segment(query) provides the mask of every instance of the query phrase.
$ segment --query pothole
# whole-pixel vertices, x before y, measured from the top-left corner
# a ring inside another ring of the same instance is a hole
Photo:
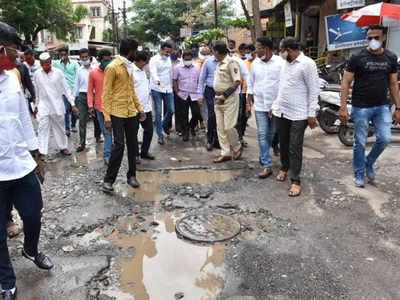
[[[177,238],[175,231],[175,222],[182,216],[176,212],[172,214],[158,214],[145,219],[144,224],[154,229],[132,235],[120,234],[119,230],[115,231],[109,241],[125,250],[134,249],[132,257],[118,257],[116,261],[120,269],[120,290],[124,293],[130,294],[137,300],[162,299],[174,299],[174,295],[181,292],[188,299],[214,299],[218,292],[222,289],[224,281],[223,270],[223,258],[228,246],[221,244],[207,246],[193,244]],[[137,224],[133,217],[130,222],[126,219],[122,227],[128,230]]]
[[[240,225],[234,218],[220,214],[210,213],[204,213],[202,214],[190,215],[183,218],[176,223],[176,231],[182,236],[190,240],[200,242],[222,242],[231,239],[240,233]]]
[[[245,171],[241,170],[185,170],[181,171],[170,171],[166,173],[146,171],[137,173],[138,180],[141,184],[140,189],[133,189],[125,184],[115,184],[115,193],[120,194],[124,197],[131,196],[138,202],[153,202],[162,200],[166,197],[161,193],[160,188],[163,183],[176,184],[182,184],[186,183],[193,184],[199,184],[203,186],[219,182],[225,182],[231,180],[235,177],[240,176]]]

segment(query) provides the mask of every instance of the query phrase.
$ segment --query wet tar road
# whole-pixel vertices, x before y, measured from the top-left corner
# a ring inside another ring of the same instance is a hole
[[[249,128],[247,135],[248,146],[241,160],[219,165],[212,164],[212,159],[219,154],[216,150],[210,153],[204,149],[204,134],[199,134],[188,143],[183,143],[173,132],[164,146],[152,144],[152,153],[158,158],[154,161],[142,161],[139,166],[138,179],[143,186],[137,190],[128,187],[125,180],[126,166],[125,158],[115,188],[114,196],[103,194],[100,189],[105,170],[102,159],[102,145],[96,145],[91,138],[87,151],[69,158],[60,158],[55,152],[48,157],[46,182],[43,188],[44,205],[41,249],[52,256],[56,266],[51,272],[40,271],[19,256],[23,235],[8,242],[16,272],[20,300],[102,299],[169,300],[179,299],[200,300],[221,300],[368,299],[400,299],[400,172],[399,137],[386,151],[378,163],[376,185],[360,189],[353,188],[351,164],[352,150],[341,145],[337,136],[327,136],[321,130],[308,131],[305,142],[303,181],[304,190],[301,196],[295,199],[287,197],[289,182],[279,183],[272,177],[263,181],[256,177],[260,170],[255,128]],[[192,215],[184,225],[192,233],[208,231],[231,234],[232,238],[223,242],[195,242],[176,233],[177,221]],[[219,221],[206,217],[215,214],[230,217],[218,228]],[[278,172],[279,158],[273,157],[274,171]],[[77,133],[69,141],[74,148],[77,143]],[[238,223],[240,234],[233,230]],[[202,221],[190,223],[191,218]]]

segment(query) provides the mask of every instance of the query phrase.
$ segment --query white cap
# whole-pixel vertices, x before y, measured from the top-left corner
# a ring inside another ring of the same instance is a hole
[[[43,61],[47,60],[51,58],[50,54],[47,52],[43,52],[39,57],[40,60]]]

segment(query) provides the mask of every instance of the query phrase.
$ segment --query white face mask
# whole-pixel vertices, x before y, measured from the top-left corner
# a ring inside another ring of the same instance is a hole
[[[266,55],[264,55],[260,57],[261,60],[265,60],[266,59]]]
[[[251,56],[253,55],[249,53],[250,54],[247,54],[245,55],[246,59],[250,60],[254,57]]]
[[[82,65],[85,66],[89,65],[90,64],[90,60],[82,60]]]
[[[371,50],[376,51],[380,49],[382,45],[382,42],[374,39],[371,39],[373,40],[369,41],[369,46]]]
[[[286,51],[282,52],[280,52],[281,59],[282,58],[285,60],[287,60],[288,56],[288,52]]]
[[[189,61],[185,60],[183,62],[184,66],[189,67],[193,66],[192,65],[192,60]]]

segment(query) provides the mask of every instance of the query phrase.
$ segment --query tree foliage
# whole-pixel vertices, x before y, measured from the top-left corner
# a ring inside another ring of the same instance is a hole
[[[226,36],[222,30],[218,28],[214,28],[216,29],[211,29],[203,32],[195,36],[189,38],[185,40],[185,43],[186,47],[191,47],[189,46],[195,43],[197,43],[198,44],[202,42],[210,42],[217,39],[225,38]]]
[[[214,27],[214,9],[212,0],[193,0],[189,1],[185,0],[132,0],[132,5],[129,10],[134,14],[128,29],[128,35],[133,37],[141,43],[149,42],[156,43],[163,39],[168,37],[177,42],[180,38],[180,29],[185,25],[192,28],[194,33],[202,30],[206,30]],[[234,15],[232,8],[232,0],[219,0],[218,11],[219,19],[224,21]]]
[[[39,32],[45,29],[56,34],[57,38],[64,39],[74,39],[76,29],[75,24],[90,13],[88,9],[80,4],[74,11],[71,0],[0,0],[0,4],[1,10],[0,17],[2,21],[16,28],[19,32],[24,34],[26,43],[30,44],[36,39]]]

